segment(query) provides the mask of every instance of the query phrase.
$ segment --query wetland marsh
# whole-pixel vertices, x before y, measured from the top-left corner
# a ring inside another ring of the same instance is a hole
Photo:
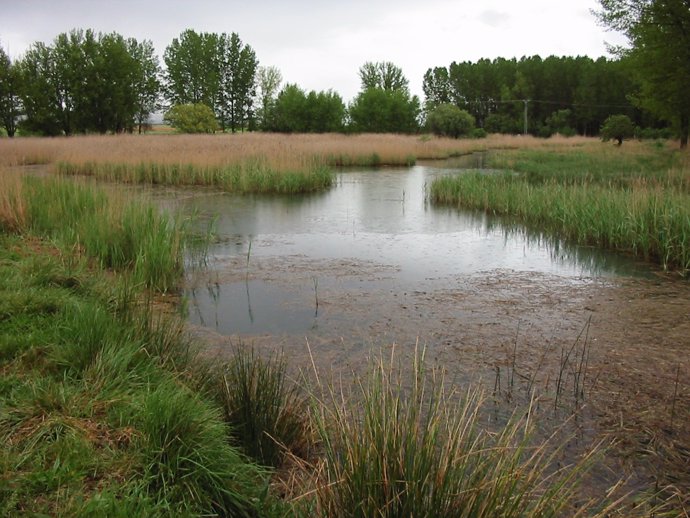
[[[413,362],[420,347],[426,350],[429,365],[440,367],[453,387],[482,386],[503,415],[532,403],[543,434],[566,419],[575,422],[572,460],[601,438],[617,440],[586,487],[591,495],[600,495],[622,476],[637,500],[651,488],[671,486],[659,498],[675,498],[672,509],[680,509],[688,487],[690,387],[682,374],[688,367],[690,289],[681,266],[664,272],[656,254],[636,254],[634,249],[609,250],[587,240],[585,246],[544,226],[495,210],[484,201],[480,211],[435,202],[429,194],[438,179],[488,181],[504,177],[511,163],[525,176],[535,153],[546,153],[537,162],[578,153],[594,157],[586,167],[612,173],[586,174],[572,185],[604,185],[625,193],[657,192],[687,201],[686,157],[644,142],[623,150],[626,170],[618,173],[610,169],[618,160],[611,149],[588,139],[540,141],[514,139],[488,140],[441,151],[434,140],[434,161],[415,160],[417,165],[370,168],[365,165],[334,171],[329,188],[303,194],[237,194],[212,185],[190,187],[186,181],[154,182],[148,176],[132,177],[124,198],[138,198],[139,192],[165,212],[174,212],[183,231],[210,236],[204,268],[198,268],[197,256],[188,255],[180,295],[188,333],[216,365],[231,361],[240,343],[252,346],[264,357],[282,350],[289,372],[314,368],[345,379],[366,373],[373,357],[393,347],[402,362]],[[51,252],[66,269],[93,255],[103,268],[133,269],[133,281],[123,281],[124,293],[140,289],[150,274],[163,280],[162,291],[175,293],[181,262],[147,261],[163,249],[137,230],[122,201],[115,212],[99,212],[99,194],[85,204],[71,201],[68,187],[52,188],[66,214],[82,213],[76,224],[60,228],[69,218],[48,215],[50,189],[27,189],[42,196],[27,204],[5,190],[0,205],[5,233],[44,234],[61,252]],[[41,154],[34,140],[5,154],[5,176],[16,189],[18,164],[44,162],[43,173],[51,175],[58,162],[68,163],[74,140],[50,141]],[[14,368],[32,368],[31,358],[43,349],[16,349],[12,324],[24,310],[6,307],[3,369],[18,379]],[[123,262],[117,247],[127,248],[131,235],[154,247],[148,252],[128,251]],[[84,164],[91,164],[102,139],[86,138]],[[557,178],[531,178],[530,185],[569,185]],[[138,144],[141,153],[162,143],[143,137]],[[179,232],[166,223],[155,233]],[[144,155],[132,154],[125,159],[136,165]],[[664,214],[681,217],[681,232],[683,210],[672,209]],[[180,237],[170,242],[178,258]],[[426,142],[406,136],[408,142],[428,147]],[[225,140],[196,140],[217,146]],[[675,250],[683,239],[669,239]],[[103,226],[98,218],[120,223]],[[30,273],[32,267],[19,265],[19,271]],[[495,148],[489,155],[470,153]],[[112,421],[108,425],[116,431],[122,426]],[[658,167],[668,167],[668,174],[659,174]]]

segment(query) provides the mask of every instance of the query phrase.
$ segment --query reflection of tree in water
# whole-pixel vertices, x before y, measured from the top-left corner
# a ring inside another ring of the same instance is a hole
[[[592,276],[612,276],[616,275],[642,277],[651,277],[654,266],[640,261],[635,261],[632,257],[620,252],[613,251],[598,247],[578,245],[515,222],[506,217],[486,215],[483,219],[484,231],[489,232],[495,230],[501,230],[506,241],[519,237],[524,239],[527,247],[535,247],[547,249],[553,263],[561,265],[574,264],[585,274]]]

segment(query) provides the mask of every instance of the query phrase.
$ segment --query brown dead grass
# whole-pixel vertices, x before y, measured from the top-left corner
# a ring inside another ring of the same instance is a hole
[[[0,166],[11,166],[65,162],[73,164],[100,163],[134,164],[142,162],[164,164],[189,164],[197,166],[230,166],[261,158],[276,170],[293,170],[315,162],[333,165],[355,165],[369,161],[375,153],[380,164],[407,164],[412,159],[435,159],[489,149],[514,148],[535,148],[559,146],[573,147],[598,140],[581,137],[566,138],[556,137],[547,140],[530,137],[493,135],[485,139],[475,140],[461,140],[423,136],[381,134],[344,135],[340,134],[292,135],[257,133],[240,134],[196,135],[164,135],[160,134],[138,135],[83,136],[64,138],[20,138],[0,140]]]
[[[0,169],[0,229],[5,229],[11,231],[17,231],[25,225],[26,221],[26,208],[23,196],[23,191],[21,179],[17,173]]]

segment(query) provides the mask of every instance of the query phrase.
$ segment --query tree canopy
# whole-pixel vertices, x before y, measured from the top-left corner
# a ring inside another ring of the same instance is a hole
[[[343,130],[345,114],[345,106],[341,97],[333,91],[325,91],[317,92],[313,90],[307,93],[295,84],[288,84],[280,92],[266,120],[266,130],[289,133],[297,132],[312,133],[339,132]]]
[[[690,96],[688,96],[688,86],[690,82],[690,2],[686,0],[600,0],[602,9],[598,14],[601,22],[611,28],[623,32],[627,37],[631,45],[631,49],[619,49],[620,54],[631,61],[639,89],[635,98],[637,104],[654,114],[675,124],[678,128],[682,148],[687,147],[690,128]]]
[[[593,59],[586,57],[547,57],[534,56],[517,59],[482,59],[476,62],[453,62],[447,67],[429,68],[424,76],[425,109],[428,115],[439,105],[451,103],[469,112],[476,120],[478,126],[491,132],[523,133],[527,121],[527,131],[533,135],[548,136],[555,132],[596,135],[604,121],[611,113],[625,113],[642,126],[655,124],[655,120],[647,116],[627,98],[633,90],[633,83],[628,63],[623,60]]]
[[[228,127],[234,132],[250,125],[254,117],[253,105],[256,89],[256,73],[258,66],[258,60],[254,51],[249,45],[245,45],[237,34],[198,33],[192,30],[186,30],[167,47],[164,54],[164,59],[167,68],[166,77],[166,98],[170,104],[192,104],[203,103],[212,109],[220,124],[222,130]]]
[[[58,35],[51,46],[36,42],[17,64],[22,104],[25,118],[21,125],[29,131],[50,135],[96,132],[113,132],[132,131],[137,123],[141,125],[158,106],[159,84],[158,80],[159,66],[152,44],[148,41],[138,42],[134,39],[126,39],[116,33],[96,35],[93,31],[75,30]]]
[[[77,29],[59,35],[50,43],[35,42],[21,58],[13,62],[0,48],[0,123],[9,136],[18,131],[48,135],[141,131],[152,114],[173,106],[202,104],[211,109],[221,131],[263,130],[293,132],[326,132],[337,131],[410,133],[418,131],[424,118],[428,119],[427,127],[448,135],[458,134],[448,122],[467,112],[481,131],[508,133],[526,133],[546,137],[555,133],[597,135],[611,114],[625,114],[644,136],[669,131],[670,123],[681,136],[681,146],[687,146],[690,106],[685,87],[690,83],[690,8],[689,0],[600,0],[602,7],[599,17],[604,24],[628,34],[632,48],[621,50],[617,59],[579,57],[531,56],[518,59],[482,59],[429,68],[423,77],[424,105],[410,92],[409,83],[401,68],[389,61],[365,62],[358,71],[362,89],[347,107],[334,90],[307,92],[294,83],[281,89],[282,75],[276,67],[260,67],[256,52],[235,33],[210,33],[185,30],[165,48],[163,71],[151,42],[126,38],[116,33],[103,34]]]
[[[0,126],[4,127],[9,137],[13,137],[17,128],[17,122],[21,112],[21,102],[19,97],[21,84],[20,83],[19,70],[17,64],[12,62],[1,46],[0,48]]]
[[[607,118],[602,127],[600,133],[603,141],[615,140],[619,146],[622,145],[624,139],[630,139],[634,134],[635,128],[630,118],[625,115],[617,114]]]
[[[182,104],[174,105],[165,115],[164,120],[169,123],[172,127],[183,133],[213,133],[219,128],[212,109],[202,103],[193,103],[191,104]]]
[[[359,72],[362,86],[362,90],[349,106],[349,114],[351,121],[351,130],[359,132],[378,132],[413,133],[419,129],[420,102],[417,96],[411,96],[408,89],[408,81],[399,67],[389,62],[367,62],[361,67]]]

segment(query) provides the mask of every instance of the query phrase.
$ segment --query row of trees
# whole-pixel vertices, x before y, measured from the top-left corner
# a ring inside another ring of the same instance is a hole
[[[629,69],[624,60],[593,59],[586,57],[549,57],[545,59],[535,56],[519,59],[485,59],[474,62],[451,63],[448,67],[429,68],[424,77],[423,87],[426,98],[426,109],[429,113],[440,104],[453,104],[467,111],[475,117],[478,126],[489,132],[521,133],[526,132],[545,137],[553,133],[596,135],[605,119],[613,113],[626,114],[640,125],[650,125],[655,123],[629,100],[635,86]]]
[[[145,123],[158,106],[160,69],[151,41],[138,42],[134,39],[126,39],[117,33],[96,35],[93,31],[77,30],[57,36],[52,46],[36,42],[19,62],[11,62],[4,51],[0,52],[0,106],[3,116],[3,123],[8,135],[13,136],[21,114],[23,129],[46,135],[68,135],[85,132],[130,131]]]
[[[282,79],[280,72],[273,67],[259,67],[255,87],[255,99],[258,106],[250,129],[257,128],[266,131],[291,133],[295,132],[308,133],[340,132],[344,131],[413,133],[419,129],[420,103],[418,97],[410,95],[407,81],[400,68],[389,62],[365,63],[359,71],[363,89],[348,107],[341,96],[331,90],[318,92],[314,90],[307,92],[295,84],[288,84],[279,90]],[[176,98],[179,103],[166,115],[166,119],[173,125],[186,131],[214,131],[218,127],[207,115],[215,112],[218,119],[222,121],[222,112],[208,98],[188,96]],[[208,113],[201,107],[208,107]]]
[[[18,121],[24,130],[50,135],[84,132],[133,131],[163,106],[197,106],[176,111],[171,119],[188,119],[189,114],[206,112],[197,105],[207,106],[221,131],[254,130],[293,132],[353,131],[362,132],[416,132],[424,120],[430,128],[449,135],[465,134],[471,122],[487,132],[528,133],[544,136],[554,133],[595,135],[611,114],[625,114],[641,127],[661,127],[672,123],[686,146],[690,124],[690,102],[685,90],[690,80],[690,4],[685,0],[601,0],[600,22],[627,34],[631,47],[619,51],[618,59],[578,57],[530,57],[462,62],[429,69],[424,77],[425,106],[409,92],[409,84],[401,69],[390,62],[366,63],[360,68],[361,90],[348,107],[334,91],[306,92],[293,83],[281,88],[282,78],[276,67],[260,67],[254,50],[235,34],[198,33],[187,29],[164,50],[164,73],[150,42],[126,39],[116,33],[102,35],[78,30],[59,35],[50,46],[36,42],[20,60],[12,62],[0,47],[0,121],[9,135],[16,133]]]
[[[599,0],[602,9],[598,14],[600,23],[626,34],[631,47],[618,49],[618,56],[629,62],[637,83],[634,99],[636,105],[674,125],[680,138],[682,148],[687,147],[690,130],[690,97],[687,92],[690,81],[690,0]]]

